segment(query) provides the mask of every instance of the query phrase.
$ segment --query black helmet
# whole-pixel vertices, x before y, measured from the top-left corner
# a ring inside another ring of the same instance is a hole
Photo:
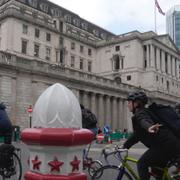
[[[175,109],[180,109],[180,102],[177,102],[175,105]]]
[[[144,105],[147,104],[148,100],[148,98],[146,94],[142,91],[137,91],[133,92],[129,93],[129,94],[127,98],[128,101],[134,101],[138,100],[142,102]]]

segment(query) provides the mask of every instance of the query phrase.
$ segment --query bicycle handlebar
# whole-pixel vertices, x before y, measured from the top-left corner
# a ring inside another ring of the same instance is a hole
[[[113,155],[120,161],[124,160],[123,159],[121,153],[125,152],[127,154],[125,156],[129,155],[128,154],[128,149],[125,149],[118,146],[115,146],[114,150],[110,152],[108,152],[107,153],[106,148],[102,149],[101,155],[103,155],[105,160],[108,165],[109,163],[107,158],[111,155]]]

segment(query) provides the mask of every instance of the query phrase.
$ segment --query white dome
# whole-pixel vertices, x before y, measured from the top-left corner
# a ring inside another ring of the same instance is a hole
[[[49,87],[41,94],[36,103],[34,107],[32,118],[32,127],[39,127],[50,128],[48,127],[55,128],[82,128],[82,119],[80,106],[78,101],[74,94],[67,88],[63,85],[57,83]]]

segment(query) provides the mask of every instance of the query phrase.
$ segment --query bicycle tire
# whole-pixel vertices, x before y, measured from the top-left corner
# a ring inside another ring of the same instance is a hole
[[[2,178],[3,178],[3,180],[7,178],[10,178],[12,180],[21,180],[22,174],[22,168],[21,161],[19,157],[16,153],[13,153],[12,155],[13,159],[13,163],[12,167],[9,167],[12,169],[5,169],[5,170],[4,174]]]
[[[95,174],[96,171],[102,167],[102,163],[98,160],[93,160],[95,161],[92,161],[90,166],[88,168],[88,172],[91,177]],[[96,174],[96,176],[97,178],[101,176],[102,175],[101,171],[102,172],[101,170],[100,174]]]
[[[121,170],[121,168],[117,166],[111,165],[105,165],[107,166],[103,166],[95,172],[91,179],[92,180],[98,180],[96,179],[103,180],[111,180],[109,179],[116,180],[133,180],[133,179],[128,172],[124,171],[121,178],[119,177],[119,173]],[[101,174],[99,173],[103,174],[101,176],[97,178],[97,174]]]

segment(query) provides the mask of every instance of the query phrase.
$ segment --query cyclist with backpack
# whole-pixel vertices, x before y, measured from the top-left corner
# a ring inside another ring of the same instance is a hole
[[[133,113],[132,120],[133,129],[133,133],[131,137],[124,143],[124,148],[128,149],[139,141],[141,141],[148,149],[140,158],[138,161],[137,166],[139,175],[141,180],[149,180],[149,176],[148,169],[150,167],[165,167],[165,166],[170,159],[180,152],[179,142],[176,136],[165,126],[160,124],[153,119],[145,107],[148,101],[148,98],[146,94],[142,91],[136,91],[131,93],[130,93],[127,98],[129,111]],[[158,173],[159,178],[161,179],[161,172],[155,172]]]
[[[180,173],[180,155],[179,153],[178,158],[175,171],[173,171],[173,174],[177,174]],[[180,102],[178,102],[174,105],[176,106],[174,108],[176,112],[180,117]]]

